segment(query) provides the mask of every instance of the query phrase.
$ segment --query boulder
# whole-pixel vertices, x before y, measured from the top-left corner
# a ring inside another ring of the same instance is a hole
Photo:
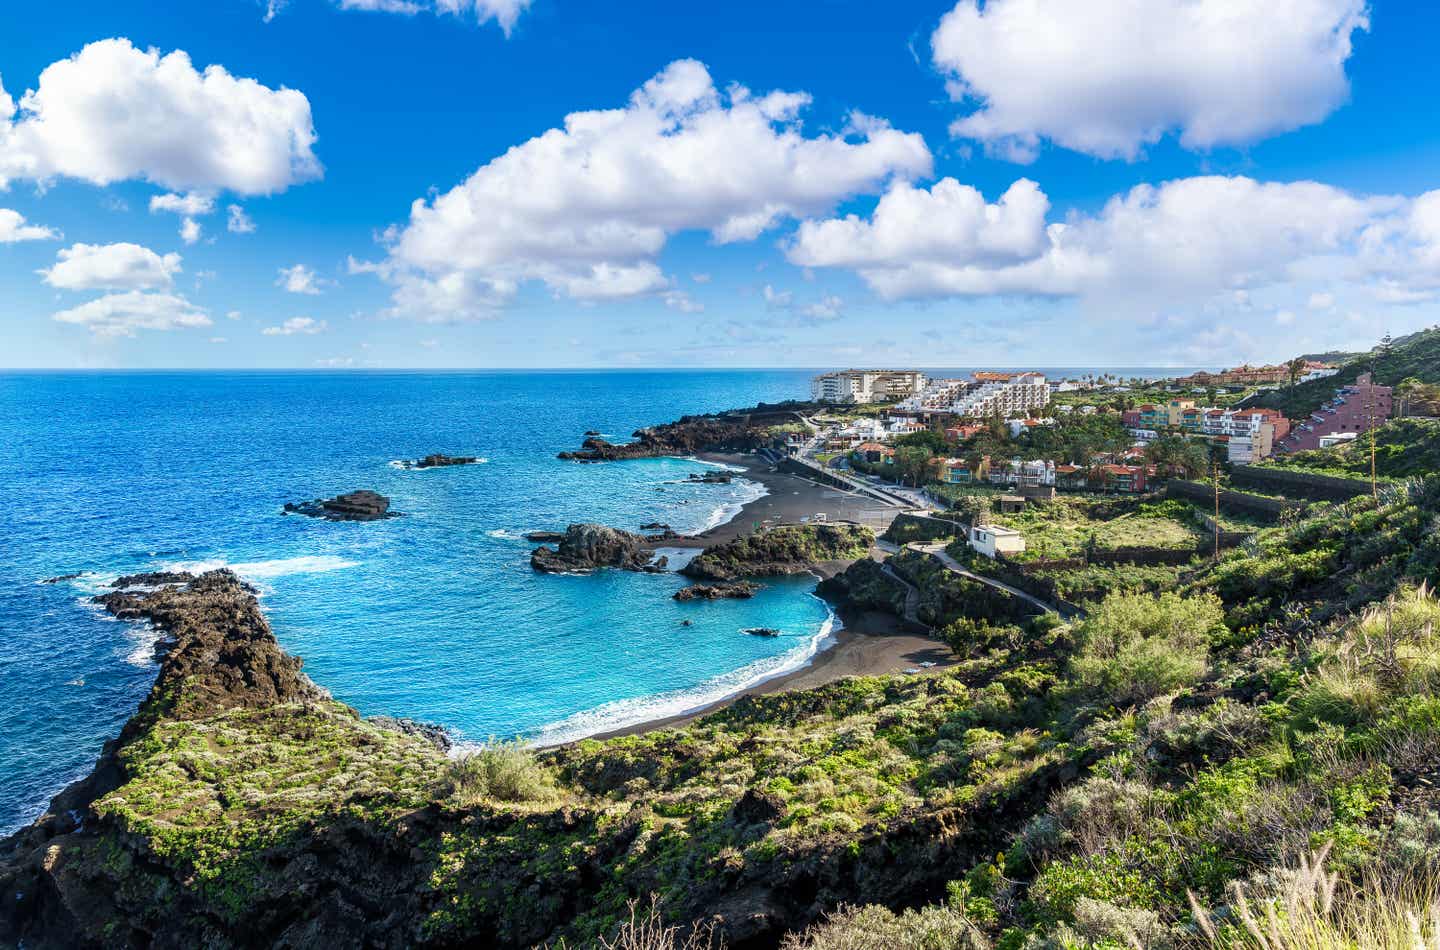
[[[375,521],[399,516],[398,512],[389,511],[390,499],[371,490],[359,490],[327,499],[320,499],[298,503],[287,503],[284,507],[284,513],[293,513],[335,521]]]
[[[471,456],[450,456],[438,453],[425,456],[418,460],[401,462],[400,467],[408,469],[419,469],[476,464],[481,460],[477,457]]]
[[[550,573],[587,573],[596,569],[609,567],[642,572],[657,572],[665,570],[666,561],[663,557],[652,563],[652,553],[646,546],[647,541],[643,536],[597,524],[575,524],[568,527],[563,537],[554,548],[542,546],[532,551],[531,564],[535,570]]]
[[[760,589],[760,585],[744,581],[728,584],[697,584],[682,589],[673,594],[673,600],[682,601],[729,599],[750,599]]]

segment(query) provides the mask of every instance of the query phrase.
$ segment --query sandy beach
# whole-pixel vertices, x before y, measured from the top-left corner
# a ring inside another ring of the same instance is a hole
[[[922,668],[924,662],[939,668],[954,665],[953,653],[940,641],[904,630],[898,618],[885,613],[868,612],[840,615],[833,645],[816,654],[805,667],[776,677],[692,711],[594,735],[597,739],[637,734],[687,723],[730,704],[740,697],[816,687],[848,676],[889,674]],[[833,489],[792,475],[772,471],[770,466],[747,455],[708,453],[699,458],[744,469],[743,477],[762,483],[769,494],[745,505],[732,520],[693,538],[664,542],[664,547],[707,547],[751,533],[766,522],[773,524],[794,523],[823,513],[829,521],[855,521],[882,532],[897,511],[865,496]],[[823,577],[844,570],[849,561],[816,566]]]

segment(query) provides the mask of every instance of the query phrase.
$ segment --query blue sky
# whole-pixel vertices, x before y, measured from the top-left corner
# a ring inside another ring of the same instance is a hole
[[[1372,343],[1440,320],[1440,130],[1430,116],[1440,71],[1430,46],[1440,15],[1423,4],[1350,0],[1027,0],[685,4],[494,0],[220,0],[207,4],[82,2],[0,9],[0,260],[2,365],[13,367],[437,367],[961,365],[1211,365]]]

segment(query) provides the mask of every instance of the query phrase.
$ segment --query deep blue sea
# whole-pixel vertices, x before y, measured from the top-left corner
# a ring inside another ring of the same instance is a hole
[[[828,635],[832,620],[808,579],[773,581],[754,600],[677,604],[670,595],[684,583],[678,576],[603,572],[588,576],[548,576],[530,570],[524,532],[591,520],[630,529],[654,520],[688,532],[719,523],[762,489],[750,482],[715,485],[683,483],[703,463],[675,458],[587,466],[555,459],[592,428],[622,442],[634,429],[687,414],[807,395],[809,371],[633,372],[321,373],[0,373],[0,493],[6,513],[0,540],[0,833],[32,820],[61,786],[87,773],[102,745],[127,719],[154,680],[153,637],[144,626],[109,619],[88,600],[121,572],[227,565],[257,585],[279,641],[319,684],[366,715],[387,714],[443,724],[466,741],[516,735],[551,743],[690,709],[807,661]],[[357,489],[378,489],[404,517],[376,523],[334,523],[281,514],[282,504]],[[436,452],[482,456],[484,464],[411,472],[391,463]],[[742,628],[763,625],[784,631],[775,639],[745,636]],[[42,579],[78,572],[75,581],[42,585]]]

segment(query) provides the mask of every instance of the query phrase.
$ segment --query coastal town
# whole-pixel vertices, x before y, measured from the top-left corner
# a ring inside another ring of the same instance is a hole
[[[1002,509],[1055,499],[1057,493],[1141,495],[1164,488],[1170,479],[1229,480],[1233,471],[1298,453],[1350,443],[1384,426],[1395,414],[1394,388],[1374,383],[1369,372],[1334,387],[1332,394],[1311,412],[1294,419],[1261,404],[1265,395],[1336,377],[1339,366],[1304,356],[1283,364],[1237,367],[1164,379],[1094,375],[1057,379],[1036,371],[980,371],[942,377],[911,369],[849,369],[819,374],[811,382],[811,398],[819,407],[786,437],[784,452],[838,480],[920,510],[947,509],[966,494],[995,491]],[[974,526],[975,548],[987,554],[1018,555],[1026,546],[1022,532],[999,523]]]

